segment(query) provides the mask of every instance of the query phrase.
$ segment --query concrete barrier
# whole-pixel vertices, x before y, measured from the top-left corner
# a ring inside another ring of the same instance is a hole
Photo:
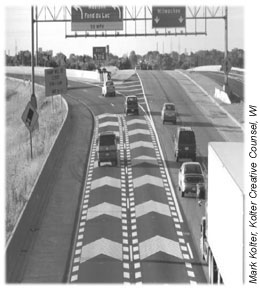
[[[92,80],[96,81],[100,81],[100,76],[98,72],[99,71],[74,70],[76,69],[66,69],[66,73],[68,78],[76,78]],[[6,66],[6,73],[17,74],[31,74],[31,72],[32,70],[30,66]],[[44,76],[44,70],[47,69],[52,68],[50,67],[35,67],[35,75],[40,76]]]
[[[218,99],[227,104],[231,104],[231,102],[227,93],[222,90],[221,90],[217,88],[215,88],[215,90],[214,97]]]

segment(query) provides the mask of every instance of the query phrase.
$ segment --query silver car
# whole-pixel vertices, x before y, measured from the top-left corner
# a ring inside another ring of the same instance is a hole
[[[185,193],[192,193],[196,195],[197,197],[197,190],[199,187],[200,191],[205,192],[205,183],[202,168],[199,162],[184,162],[181,167],[179,171],[178,183],[179,187],[179,191],[181,192],[181,196],[184,197]]]
[[[164,103],[161,114],[161,119],[162,117],[163,125],[166,121],[169,122],[173,122],[171,123],[176,124],[176,113],[175,104],[173,103]]]

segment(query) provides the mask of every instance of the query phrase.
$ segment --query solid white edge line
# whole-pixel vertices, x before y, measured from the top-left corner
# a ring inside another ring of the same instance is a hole
[[[178,70],[176,72],[180,73],[182,75],[192,82],[195,85],[207,96],[210,98],[213,103],[217,105],[219,109],[229,117],[242,131],[244,131],[244,127],[229,113],[222,107],[218,104],[212,96],[196,82],[190,77],[184,73]]]
[[[192,260],[193,258],[193,254],[189,243],[187,241],[187,248],[188,246],[189,253],[191,257]]]
[[[157,142],[157,143],[160,153],[164,168],[165,169],[167,178],[171,192],[173,198],[175,203],[176,209],[178,213],[180,222],[183,223],[183,219],[179,206],[175,192],[174,188],[173,188],[171,180],[168,169],[166,166],[164,157],[160,143],[159,138],[157,134],[153,120],[151,116],[150,108],[146,97],[141,79],[137,72],[136,73],[139,79],[142,89],[144,97],[149,114],[149,116],[147,115],[150,120],[151,125],[153,129]],[[141,106],[140,106],[144,112],[146,114],[147,114],[143,107]]]

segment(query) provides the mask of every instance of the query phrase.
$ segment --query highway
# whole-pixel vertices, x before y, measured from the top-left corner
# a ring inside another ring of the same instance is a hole
[[[69,119],[70,127],[68,138],[63,144],[60,153],[52,155],[56,164],[61,154],[65,153],[67,160],[59,164],[60,170],[57,177],[49,177],[51,191],[38,224],[39,233],[31,240],[29,252],[17,269],[20,282],[116,283],[206,283],[203,267],[205,266],[199,254],[199,227],[201,216],[205,214],[205,207],[198,205],[198,200],[188,196],[182,199],[178,190],[178,170],[181,164],[175,161],[172,139],[178,125],[191,126],[196,134],[198,159],[207,175],[207,146],[209,141],[225,141],[227,132],[236,141],[242,138],[242,132],[218,111],[212,102],[205,100],[200,92],[183,87],[184,79],[182,75],[174,71],[167,73],[159,71],[138,71],[139,76],[134,75],[127,79],[114,79],[118,96],[105,98],[101,96],[101,88],[96,84],[74,82],[70,81],[70,88],[64,97],[68,101],[70,109]],[[103,131],[115,131],[118,136],[119,161],[117,167],[103,166],[98,168],[97,161],[96,144],[97,134]],[[177,125],[167,124],[163,125],[160,116],[163,102],[175,102],[178,111]],[[133,94],[138,95],[140,116],[123,114],[124,96]],[[57,228],[57,222],[52,219],[57,211],[60,217],[70,217],[65,226]],[[206,104],[209,112],[214,114],[216,119],[212,120],[203,110]],[[51,230],[54,246],[45,243]],[[10,279],[16,282],[15,276],[10,272]],[[35,189],[45,189],[42,184]],[[63,206],[56,205],[60,199]],[[63,250],[59,241],[64,241]],[[23,235],[25,242],[28,235]],[[62,183],[62,191],[58,186]],[[228,124],[223,126],[221,121]],[[51,262],[48,255],[52,255]],[[65,201],[64,197],[70,195]],[[26,224],[30,226],[29,219]]]

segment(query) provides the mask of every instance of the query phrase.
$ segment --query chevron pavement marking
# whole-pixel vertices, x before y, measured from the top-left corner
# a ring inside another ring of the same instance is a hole
[[[183,259],[182,253],[178,242],[166,238],[158,235],[155,236],[144,241],[140,243],[139,242],[140,252],[140,256],[141,260],[142,260],[158,252],[163,252],[181,259]]]
[[[163,183],[161,178],[149,175],[145,175],[138,177],[134,179],[133,178],[134,187],[137,188],[146,184],[151,184],[160,187],[164,187]]]
[[[113,117],[117,118],[118,116],[115,114],[106,113],[102,114],[95,116],[99,119],[105,118],[108,117]]]
[[[104,214],[119,218],[120,220],[121,218],[121,206],[116,205],[105,202],[102,203],[97,205],[89,208],[88,211],[87,216],[87,220],[90,220]]]
[[[147,124],[147,121],[144,119],[134,119],[127,121],[127,123],[128,127],[129,126],[133,124]]]
[[[141,134],[150,135],[150,131],[147,129],[133,129],[135,130],[131,130],[128,132],[129,136],[132,136],[137,134]]]
[[[158,165],[157,158],[152,157],[144,155],[140,155],[142,156],[139,156],[135,158],[132,159],[132,166],[139,165],[137,164],[143,163],[147,163],[151,164]]]
[[[150,148],[154,149],[154,147],[153,143],[145,141],[135,141],[137,142],[130,143],[130,149],[132,150],[136,148],[143,147]]]
[[[167,204],[164,204],[156,201],[150,200],[149,201],[142,203],[136,206],[136,216],[137,218],[147,214],[151,212],[155,212],[163,215],[171,217],[171,215],[169,207]]]
[[[121,186],[121,180],[113,177],[107,176],[103,176],[105,177],[99,178],[97,179],[92,181],[91,188],[92,190],[98,188],[99,188],[106,185],[116,188],[120,188]]]
[[[99,123],[99,127],[102,128],[100,127],[111,126],[119,126],[118,120],[117,122],[115,121],[105,121],[107,122]]]
[[[122,244],[105,238],[101,238],[99,239],[84,246],[83,245],[81,255],[80,262],[82,263],[101,254],[117,259],[121,261],[122,261]]]

